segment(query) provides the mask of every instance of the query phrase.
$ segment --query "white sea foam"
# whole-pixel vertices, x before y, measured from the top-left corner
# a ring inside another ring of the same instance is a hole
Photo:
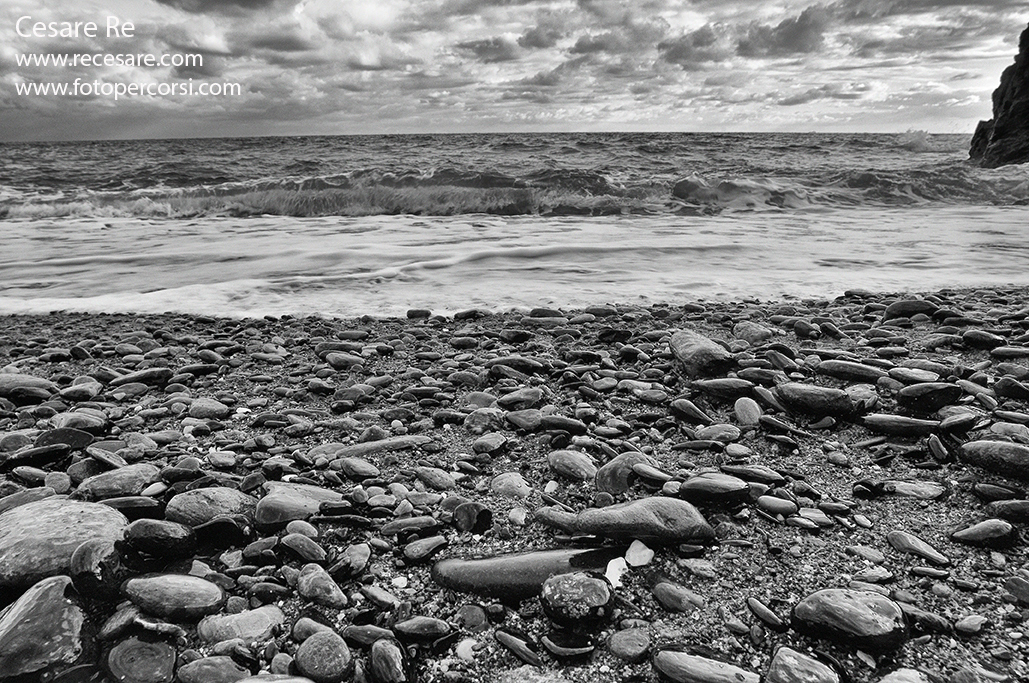
[[[244,316],[287,313],[324,315],[401,314],[410,306],[450,312],[475,305],[498,309],[537,305],[583,305],[608,302],[673,302],[701,298],[831,297],[849,288],[920,291],[952,286],[1029,284],[1029,248],[1024,239],[1025,207],[933,207],[886,210],[864,207],[725,216],[676,216],[575,218],[469,216],[446,218],[383,216],[360,218],[229,218],[161,221],[68,219],[7,221],[4,251],[0,252],[0,313],[60,310],[161,312],[167,311]]]

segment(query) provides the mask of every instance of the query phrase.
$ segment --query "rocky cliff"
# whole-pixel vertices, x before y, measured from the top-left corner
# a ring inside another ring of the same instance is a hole
[[[1001,76],[1000,84],[993,94],[993,118],[988,121],[980,121],[975,132],[970,149],[970,158],[985,167],[992,168],[1005,165],[1029,162],[1029,27],[1020,36],[1019,51],[1014,64],[1005,69]]]

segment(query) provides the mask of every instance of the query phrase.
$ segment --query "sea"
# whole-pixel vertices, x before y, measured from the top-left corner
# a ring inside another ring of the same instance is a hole
[[[635,133],[316,136],[0,144],[0,313],[175,312],[240,317],[290,314],[334,317],[402,315],[414,307],[444,314],[466,309],[515,310],[541,306],[567,308],[599,304],[675,304],[695,301],[825,299],[855,288],[890,293],[1029,284],[1029,165],[984,170],[967,162],[969,135],[896,134],[785,134]]]

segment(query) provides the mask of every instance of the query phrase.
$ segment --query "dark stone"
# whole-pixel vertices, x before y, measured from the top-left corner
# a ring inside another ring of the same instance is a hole
[[[452,558],[437,562],[432,569],[432,577],[435,582],[447,588],[513,603],[538,595],[545,581],[551,576],[581,569],[604,570],[611,559],[622,555],[621,548],[606,549],[561,549],[497,555],[490,557],[463,559]]]
[[[965,443],[959,450],[960,457],[965,461],[997,473],[1014,477],[1025,480],[1029,479],[1029,446],[1010,442],[982,440]]]
[[[78,546],[71,556],[69,574],[77,590],[86,597],[98,600],[111,600],[118,596],[120,585],[129,573],[127,568],[123,566],[120,555],[112,540],[91,539]]]
[[[739,477],[717,472],[706,472],[690,477],[680,486],[679,493],[680,497],[692,503],[702,505],[718,505],[731,506],[747,502],[750,498],[750,487],[748,483]]]
[[[951,534],[952,540],[970,545],[994,548],[1005,548],[1018,541],[1018,532],[1011,523],[1002,519],[988,519]]]
[[[599,508],[590,508],[575,515],[555,507],[545,508],[537,512],[537,518],[547,524],[558,527],[570,533],[596,535],[617,540],[633,540],[661,544],[673,544],[711,541],[714,537],[713,530],[695,507],[686,501],[667,497],[654,496]]]
[[[853,361],[837,360],[829,360],[820,362],[816,368],[816,373],[830,376],[842,380],[875,383],[881,378],[887,376],[886,372],[878,368]]]
[[[909,410],[920,413],[932,413],[947,405],[957,402],[964,392],[958,385],[939,382],[924,382],[906,386],[899,391],[896,398],[898,405]]]
[[[482,534],[492,526],[493,516],[492,511],[483,504],[476,502],[465,502],[453,510],[453,523],[459,531]]]
[[[584,628],[596,625],[609,617],[613,608],[614,594],[610,584],[604,577],[586,572],[575,572],[551,576],[543,583],[540,598],[544,612],[556,625],[571,628]]]
[[[928,436],[940,426],[938,421],[919,419],[896,415],[880,413],[867,415],[862,419],[862,424],[871,431],[888,435],[910,437]]]
[[[841,389],[812,385],[799,382],[788,382],[776,386],[775,391],[776,397],[789,411],[818,416],[828,416],[845,417],[854,414],[856,407],[850,395]]]
[[[824,589],[804,597],[794,609],[792,615],[793,628],[809,636],[828,639],[872,651],[892,651],[900,648],[908,638],[908,629],[900,605],[877,593],[844,589]]]
[[[87,615],[78,602],[77,596],[68,576],[55,576],[38,582],[30,588],[15,602],[0,614],[0,681],[5,682],[46,680],[75,666],[90,661],[94,654],[94,643]]]
[[[556,630],[542,636],[540,641],[546,651],[559,663],[567,665],[582,664],[589,660],[596,647],[587,635],[573,631],[566,631]]]
[[[126,526],[124,542],[134,550],[159,558],[174,559],[191,557],[196,549],[196,537],[192,528],[179,523],[152,519],[139,519]]]
[[[681,365],[686,375],[692,378],[719,375],[735,366],[735,358],[726,349],[716,342],[695,332],[688,330],[681,330],[674,333],[669,342],[672,352]]]
[[[405,641],[425,643],[434,641],[441,637],[448,635],[452,630],[450,625],[444,620],[420,615],[411,617],[394,625],[393,629],[399,638]]]
[[[176,648],[165,642],[153,639],[131,637],[119,643],[107,654],[107,668],[114,680],[124,683],[171,683],[175,676],[174,667],[176,660]]]
[[[1015,499],[1013,500],[1000,500],[992,502],[986,507],[987,514],[1002,518],[1007,520],[1025,524],[1029,524],[1029,500],[1021,499]]]

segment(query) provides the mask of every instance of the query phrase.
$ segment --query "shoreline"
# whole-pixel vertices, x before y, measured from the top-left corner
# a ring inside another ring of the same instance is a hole
[[[145,616],[98,645],[101,659],[164,619],[184,629],[157,638],[179,667],[226,651],[257,670],[285,673],[309,666],[302,642],[318,621],[342,635],[363,672],[400,661],[422,681],[506,680],[585,681],[657,680],[658,652],[679,646],[731,661],[746,674],[767,675],[778,647],[831,654],[854,683],[877,683],[894,669],[919,669],[933,683],[1018,680],[1029,675],[1029,648],[1022,624],[1029,618],[1029,554],[1020,538],[955,541],[950,534],[1001,514],[982,496],[1024,498],[1029,469],[988,469],[969,459],[964,443],[1029,443],[1029,288],[1012,286],[806,299],[634,303],[563,310],[424,312],[409,318],[283,316],[235,319],[183,314],[5,314],[0,363],[46,383],[14,392],[0,381],[0,400],[8,401],[0,444],[3,491],[45,505],[45,485],[91,502],[116,499],[123,513],[178,523],[172,499],[197,487],[236,489],[263,503],[243,511],[234,548],[182,550],[175,558],[127,551],[122,563],[140,563],[120,577],[187,570],[224,591],[219,604],[183,621],[151,605]],[[568,641],[587,649],[585,664],[559,664],[549,615],[534,597],[505,610],[492,598],[443,587],[430,571],[436,560],[502,552],[619,544],[656,531],[637,519],[628,536],[568,515],[625,501],[695,502],[715,538],[646,542],[655,555],[636,549],[605,617]],[[905,635],[897,648],[877,649],[853,634],[826,640],[804,634],[821,630],[789,616],[811,594],[830,587],[877,594],[904,609]],[[227,645],[197,633],[199,616],[250,614],[270,604],[282,611],[275,627]],[[671,331],[684,329],[723,343],[712,379],[691,376],[689,354],[673,344]],[[30,453],[39,437],[70,427],[92,434],[92,442],[46,456]],[[154,468],[101,492],[79,478],[148,463]],[[109,625],[118,600],[79,590],[91,620]],[[625,630],[649,646],[638,652],[609,638]],[[277,479],[317,486],[319,493],[275,490]],[[897,530],[920,538],[944,557],[898,540]],[[326,569],[339,589],[300,577]],[[11,596],[27,588],[0,571],[0,582]],[[614,461],[621,487],[595,474]],[[1005,522],[1024,537],[1029,512]],[[209,516],[219,505],[208,502],[193,512]],[[399,647],[368,648],[376,636]],[[536,652],[542,673],[524,668]],[[701,474],[729,474],[715,486]],[[617,456],[629,453],[638,460],[619,467]]]
[[[1010,282],[1005,284],[951,287],[924,290],[910,289],[877,290],[855,287],[846,288],[834,297],[821,297],[802,294],[784,294],[765,298],[735,294],[703,296],[683,296],[678,300],[609,301],[566,305],[556,302],[494,306],[483,305],[440,309],[418,305],[407,307],[404,314],[368,313],[343,315],[291,312],[280,313],[197,313],[177,310],[153,311],[122,311],[110,312],[71,308],[56,308],[45,311],[23,312],[0,312],[0,319],[27,319],[60,316],[111,318],[194,318],[204,322],[261,320],[269,322],[312,321],[359,324],[375,324],[420,322],[451,323],[467,320],[512,322],[514,318],[551,317],[570,319],[585,314],[591,309],[607,309],[617,314],[628,311],[659,311],[657,320],[676,322],[697,311],[677,311],[685,307],[727,309],[750,306],[762,309],[784,306],[827,307],[838,306],[855,299],[871,301],[889,299],[943,296],[969,297],[978,292],[991,292],[1010,297],[1021,297],[1029,301],[1029,286]],[[532,316],[533,310],[551,312],[541,316]]]

